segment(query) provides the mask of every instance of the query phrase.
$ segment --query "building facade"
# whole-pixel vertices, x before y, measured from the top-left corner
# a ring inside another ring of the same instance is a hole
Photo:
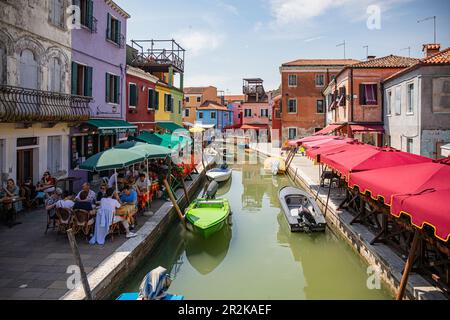
[[[384,95],[384,115],[385,143],[400,150],[437,159],[445,157],[441,148],[450,142],[450,47],[440,52],[434,50],[439,45],[433,44],[424,46],[426,57],[417,64],[394,75],[385,80],[383,85]]]
[[[233,119],[232,124],[232,128],[239,128],[242,126],[243,122],[243,117],[242,104],[243,104],[245,100],[245,96],[243,95],[227,95],[224,97],[225,103],[232,112]]]
[[[244,103],[241,105],[242,113],[242,124],[241,128],[244,130],[269,130],[269,107],[268,96],[264,88],[262,79],[258,78],[248,78],[243,80],[243,93],[245,97]]]
[[[198,106],[196,113],[197,113],[196,118],[197,119],[196,124],[205,125],[214,125],[214,128],[220,130],[231,127],[232,125],[232,111],[225,106],[213,101],[205,101],[199,108]]]
[[[344,67],[358,62],[357,60],[347,59],[301,59],[282,64],[280,68],[281,78],[281,91],[282,99],[281,101],[282,141],[294,139],[312,135],[321,129],[325,126],[326,118],[325,105],[322,91],[326,86]]]
[[[39,1],[35,0],[19,0],[17,1],[0,1],[0,122],[0,177],[2,185],[7,178],[13,178],[19,185],[29,178],[36,184],[45,171],[49,170],[55,177],[62,178],[67,176],[69,169],[69,135],[71,128],[89,119],[90,111],[88,104],[91,99],[71,95],[71,40],[70,27],[66,23],[68,16],[66,9],[71,3],[70,1],[56,0]]]
[[[127,104],[126,118],[127,122],[137,126],[139,131],[151,131],[155,129],[155,109],[159,101],[159,97],[156,90],[156,83],[158,82],[158,78],[138,68],[127,66],[126,86],[127,90],[126,106]]]
[[[381,58],[369,57],[367,61],[362,62],[350,65],[344,68],[329,85],[324,91],[325,96],[332,94],[331,105],[327,106],[331,113],[331,117],[333,124],[331,128],[340,134],[358,139],[363,142],[374,145],[379,146],[383,145],[383,126],[382,95],[381,84],[384,79],[400,71],[417,63],[419,59],[390,55]]]
[[[212,86],[206,87],[188,87],[184,88],[184,93],[185,97],[184,106],[183,121],[189,125],[195,124],[197,120],[196,116],[197,114],[197,110],[201,105],[207,101],[211,101],[218,102],[218,91],[216,87]]]

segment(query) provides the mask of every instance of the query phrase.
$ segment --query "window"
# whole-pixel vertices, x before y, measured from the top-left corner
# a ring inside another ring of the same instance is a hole
[[[117,44],[117,45],[121,45],[121,21],[117,19],[110,14],[108,12],[107,17],[107,39]]]
[[[185,100],[188,104],[189,102],[189,97],[187,96],[186,95]]]
[[[392,92],[390,89],[388,92],[387,90],[386,99],[386,115],[391,115],[392,101]]]
[[[201,101],[201,97],[197,97],[196,101],[198,102],[196,103],[200,103]]]
[[[344,86],[339,88],[339,95],[338,93],[339,99],[338,98],[339,103],[339,106],[345,106],[346,104],[346,87]]]
[[[252,110],[250,109],[244,109],[244,117],[252,117]]]
[[[315,85],[319,87],[323,87],[324,85],[325,80],[323,79],[325,79],[323,74],[317,74],[315,77]]]
[[[316,103],[316,112],[321,114],[324,113],[324,101],[322,100],[317,100]]]
[[[297,85],[297,75],[290,75],[292,74],[288,75],[288,86],[292,87],[296,87]]]
[[[64,13],[63,0],[51,0],[50,3],[49,13],[50,15],[50,22],[54,25],[60,27],[64,27]]]
[[[6,65],[7,67],[6,60],[6,47],[1,41],[0,44],[0,85],[2,84],[6,84],[6,72],[7,70]]]
[[[137,85],[133,83],[129,83],[129,107],[132,108],[136,108],[138,100],[138,89]]]
[[[185,108],[184,112],[184,116],[187,117],[191,116],[190,115],[190,109],[189,108]]]
[[[48,90],[54,92],[62,92],[62,85],[63,81],[62,76],[62,69],[60,61],[58,58],[52,58],[49,63],[49,77]]]
[[[360,84],[360,93],[359,91],[360,97],[360,104],[363,105],[376,105],[378,104],[377,99],[378,94],[377,91],[377,84]]]
[[[411,153],[413,153],[413,139],[411,138],[407,138],[406,148],[406,152]]]
[[[150,110],[157,108],[155,107],[157,103],[156,98],[156,94],[155,90],[151,89],[148,89],[148,98],[147,109]]]
[[[164,102],[165,100],[164,107],[164,111],[168,112],[172,112],[173,103],[173,99],[171,95],[169,94],[165,94],[164,97]]]
[[[291,140],[296,138],[297,134],[297,128],[288,128],[288,139]]]
[[[62,143],[61,136],[49,136],[48,139],[47,145],[48,153],[47,164],[47,168],[51,173],[55,173],[61,170],[62,168],[61,164],[62,162]]]
[[[399,86],[398,85],[395,89],[395,113],[396,115],[400,115],[401,113],[401,87]]]
[[[216,112],[211,112],[211,119],[216,119]]]
[[[297,113],[297,100],[295,99],[289,99],[288,104],[288,113]]]
[[[276,111],[275,109],[275,118],[281,118],[281,110],[277,109]]]
[[[79,64],[72,62],[72,70],[71,89],[71,93],[74,95],[87,96],[92,97],[92,85],[93,77],[92,79],[93,71],[92,67],[87,66]]]
[[[160,93],[158,91],[154,91],[154,96],[155,96],[154,100],[154,104],[153,105],[155,110],[159,110],[159,101]]]
[[[238,113],[238,119],[241,119],[241,113]]]
[[[199,119],[203,119],[203,112],[199,112]]]
[[[35,89],[39,89],[38,78],[38,65],[33,52],[27,49],[26,49],[21,52],[20,57],[20,73],[19,80],[20,86],[24,88]]]
[[[115,104],[119,104],[120,86],[120,77],[107,73],[106,74],[106,102],[109,103]]]
[[[260,116],[263,117],[268,117],[269,115],[268,113],[268,109],[261,109],[260,112]]]
[[[181,100],[178,100],[178,114],[181,114],[182,112],[182,105]]]
[[[407,86],[407,113],[413,113],[414,111],[414,83],[409,83]]]

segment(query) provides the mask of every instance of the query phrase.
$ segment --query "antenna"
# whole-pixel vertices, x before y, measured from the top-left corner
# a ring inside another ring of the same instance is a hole
[[[419,23],[433,19],[434,27],[434,43],[436,43],[436,16],[432,16],[425,18],[417,21],[417,23]]]
[[[336,46],[336,47],[343,46],[344,54],[344,59],[346,59],[346,43],[344,39],[343,43],[341,43],[337,45]]]
[[[369,47],[370,46],[366,45],[362,47],[366,49],[366,60],[368,56],[368,49]]]
[[[408,57],[411,57],[411,48],[409,45],[408,47],[400,49],[400,51],[408,50]]]

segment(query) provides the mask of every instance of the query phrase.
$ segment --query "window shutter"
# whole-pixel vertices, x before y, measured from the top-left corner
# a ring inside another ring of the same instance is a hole
[[[112,39],[112,33],[111,26],[112,28],[111,20],[111,16],[108,12],[107,14],[107,31],[106,35],[107,39],[111,39],[112,41],[111,37]]]
[[[93,0],[88,0],[87,3],[87,27],[91,30],[93,30]]]
[[[116,27],[116,43],[120,45],[121,31],[121,21],[117,20]]]
[[[159,97],[160,93],[157,91],[155,91],[154,98],[155,99],[154,106],[155,110],[159,110]]]
[[[71,77],[71,91],[72,95],[77,95],[77,64],[74,62],[72,62],[72,66],[71,71],[72,72]]]
[[[174,97],[173,99],[172,95],[170,95],[170,104],[171,112],[174,113]]]
[[[106,73],[106,77],[105,81],[106,87],[105,94],[106,92],[106,97],[105,101],[107,102],[111,102],[109,101],[110,93],[110,77],[108,73]]]
[[[135,88],[136,104],[137,107],[139,103],[139,94],[140,90],[139,89],[139,85],[136,85]]]
[[[92,80],[93,74],[93,68],[88,66],[86,68],[86,74],[84,86],[84,90],[85,96],[92,97],[92,88],[93,78]]]
[[[115,86],[114,88],[115,90],[114,101],[115,99],[114,103],[119,104],[120,92],[120,78],[119,76],[115,76]]]
[[[365,86],[364,84],[360,84],[359,87],[360,101],[360,105],[365,105],[366,103],[365,90]]]
[[[376,103],[378,103],[378,89],[377,84],[372,85],[374,86],[374,98]]]

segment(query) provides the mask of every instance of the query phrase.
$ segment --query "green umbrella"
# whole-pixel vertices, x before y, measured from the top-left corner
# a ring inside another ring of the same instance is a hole
[[[117,149],[114,148],[98,153],[92,156],[82,163],[79,167],[81,170],[94,171],[103,171],[107,170],[123,168],[132,165],[136,163],[141,162],[145,159],[145,155],[143,153],[139,153],[132,151],[124,149]]]
[[[122,149],[131,151],[136,153],[143,154],[146,159],[163,158],[171,155],[172,150],[162,146],[135,141],[129,141],[115,146],[114,149]]]

